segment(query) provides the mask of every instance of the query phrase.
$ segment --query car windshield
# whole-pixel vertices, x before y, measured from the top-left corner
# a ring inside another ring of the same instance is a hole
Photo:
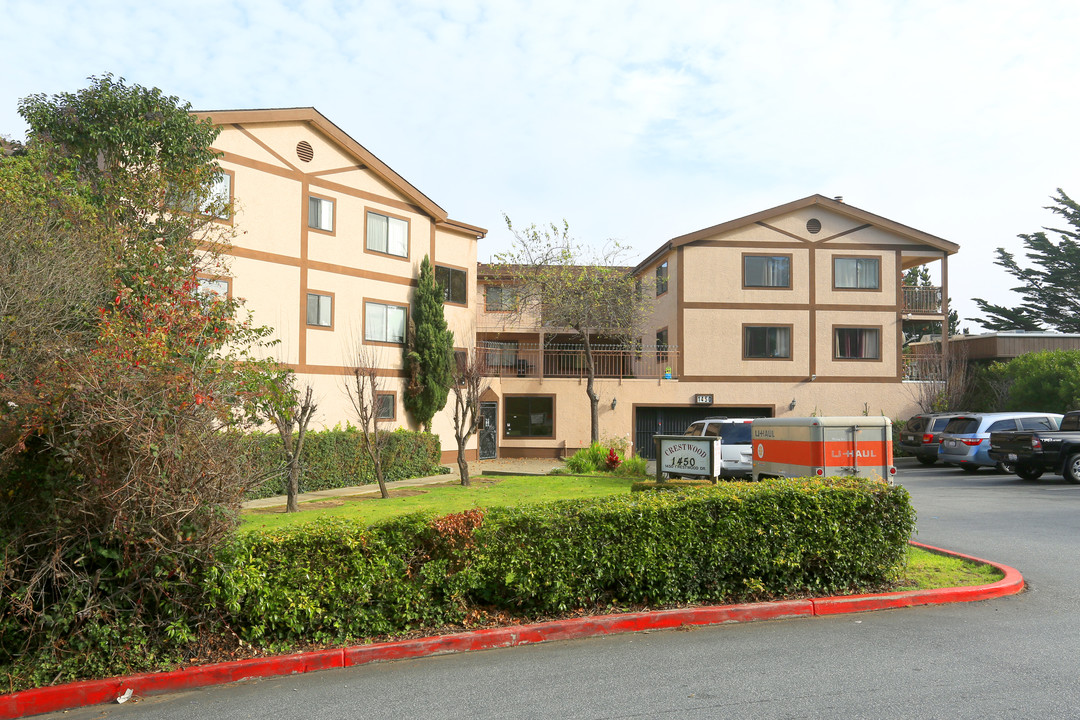
[[[977,432],[980,422],[978,418],[966,417],[956,417],[951,419],[945,427],[944,432],[948,434],[971,434]]]
[[[1080,414],[1076,415],[1068,415],[1063,418],[1060,425],[1061,430],[1073,431],[1080,430]]]
[[[737,422],[735,423],[726,423],[721,426],[721,437],[723,442],[729,444],[751,444],[751,423]]]

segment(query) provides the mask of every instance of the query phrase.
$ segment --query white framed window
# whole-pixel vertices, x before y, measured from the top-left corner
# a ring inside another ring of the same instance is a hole
[[[309,196],[308,221],[308,226],[312,228],[329,232],[333,232],[334,228],[334,201],[330,199],[316,196]]]
[[[409,224],[407,220],[368,211],[367,216],[367,235],[366,246],[368,250],[403,257],[408,257],[408,242]]]
[[[310,292],[307,295],[306,322],[309,326],[329,328],[333,326],[333,296],[329,294],[314,293]]]
[[[880,258],[836,257],[834,261],[834,287],[838,289],[880,289]]]
[[[207,278],[199,277],[197,280],[197,291],[202,294],[209,295],[215,295],[223,297],[228,297],[230,293],[230,280],[227,278]]]
[[[405,341],[406,311],[405,306],[392,305],[374,302],[365,302],[364,336],[367,341],[394,343],[401,344]]]

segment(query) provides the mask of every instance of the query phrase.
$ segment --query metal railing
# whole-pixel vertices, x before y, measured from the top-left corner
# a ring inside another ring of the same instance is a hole
[[[903,311],[917,313],[938,314],[942,313],[942,288],[937,286],[903,286]]]
[[[921,353],[916,355],[904,355],[903,360],[903,381],[941,381],[944,377],[943,363],[941,354]]]
[[[558,345],[543,347],[533,344],[517,344],[482,341],[477,344],[477,353],[483,375],[492,377],[555,378],[583,378],[587,376],[587,365],[584,351],[580,345]],[[653,378],[676,377],[678,350],[672,347],[643,346],[639,349],[607,345],[593,346],[592,353],[597,377],[606,379]]]

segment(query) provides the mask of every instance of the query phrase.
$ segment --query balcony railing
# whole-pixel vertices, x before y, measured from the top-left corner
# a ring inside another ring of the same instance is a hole
[[[523,344],[516,345],[482,341],[478,343],[477,352],[483,375],[492,377],[555,378],[585,378],[587,374],[585,354],[580,345],[559,345],[543,347]],[[592,347],[597,378],[614,379],[675,377],[678,357],[678,350],[672,347],[644,346],[640,349],[606,345]]]
[[[924,353],[926,354],[908,355],[903,356],[903,381],[941,381],[944,376],[941,354]]]
[[[942,288],[935,286],[903,286],[903,308],[905,312],[927,314],[942,314]]]

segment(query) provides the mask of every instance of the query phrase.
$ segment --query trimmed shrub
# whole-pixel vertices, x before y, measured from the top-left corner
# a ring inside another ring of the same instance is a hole
[[[346,427],[308,433],[301,458],[300,491],[307,492],[375,483],[370,461],[363,450],[361,432],[348,424]],[[399,429],[391,432],[384,467],[387,481],[441,474],[441,453],[438,435]],[[247,499],[267,497],[286,493],[280,436],[275,433],[254,433],[247,438],[262,470],[261,475],[271,478],[248,493]]]

